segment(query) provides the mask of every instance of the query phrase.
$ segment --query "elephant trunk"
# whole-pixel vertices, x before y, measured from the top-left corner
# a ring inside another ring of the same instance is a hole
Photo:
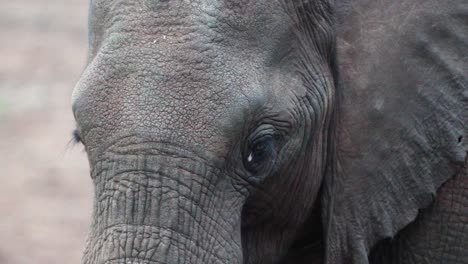
[[[242,253],[240,233],[241,204],[238,193],[231,189],[231,181],[218,174],[214,167],[206,165],[206,162],[184,155],[169,155],[165,152],[163,157],[158,153],[129,155],[112,152],[93,165],[92,176],[95,183],[95,199],[92,225],[83,261],[85,264],[136,263],[160,263],[164,264],[183,263],[242,263]],[[237,208],[237,214],[233,214]]]

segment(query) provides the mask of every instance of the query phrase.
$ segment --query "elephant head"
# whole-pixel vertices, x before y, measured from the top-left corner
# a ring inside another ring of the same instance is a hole
[[[370,250],[378,241],[394,235],[416,217],[418,209],[429,205],[438,187],[463,165],[465,150],[457,139],[464,134],[462,116],[463,79],[452,56],[467,50],[451,48],[442,40],[432,45],[431,39],[441,39],[426,26],[436,14],[444,17],[439,30],[450,38],[456,38],[458,28],[445,28],[457,8],[437,9],[437,1],[406,1],[382,11],[383,1],[351,1],[221,0],[170,1],[90,0],[88,65],[73,93],[73,110],[77,124],[77,137],[85,146],[95,187],[93,219],[83,260],[85,264],[124,263],[281,263],[320,260],[330,263],[365,263]],[[376,23],[377,19],[390,19],[415,2],[422,2],[417,16],[393,23]]]

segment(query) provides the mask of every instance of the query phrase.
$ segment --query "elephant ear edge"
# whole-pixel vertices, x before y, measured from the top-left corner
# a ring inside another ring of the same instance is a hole
[[[324,180],[322,200],[322,220],[324,224],[325,263],[368,263],[368,256],[375,245],[381,240],[394,237],[400,230],[416,218],[420,209],[430,206],[440,186],[463,169],[467,151],[465,122],[466,118],[468,57],[468,41],[466,19],[468,12],[468,5],[462,0],[452,1],[450,5],[436,0],[410,0],[391,2],[380,0],[357,0],[336,3],[337,25],[337,58],[338,62],[340,103],[336,133],[336,164]]]

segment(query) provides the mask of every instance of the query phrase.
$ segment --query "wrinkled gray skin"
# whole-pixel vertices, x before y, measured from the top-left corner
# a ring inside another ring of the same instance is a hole
[[[464,0],[409,0],[401,1],[359,0],[330,2],[318,0],[90,0],[90,43],[88,64],[73,94],[73,106],[78,132],[88,154],[95,191],[93,220],[83,260],[85,264],[122,263],[405,263],[468,263],[468,178],[466,174],[466,117],[468,57],[468,3]]]

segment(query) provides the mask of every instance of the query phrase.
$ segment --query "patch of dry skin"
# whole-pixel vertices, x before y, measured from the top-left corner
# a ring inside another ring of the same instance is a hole
[[[67,150],[67,146],[74,124],[70,103],[72,89],[85,64],[87,43],[86,34],[87,1],[77,0],[18,0],[3,2],[0,11],[0,209],[0,263],[18,264],[23,263],[79,263],[86,238],[92,203],[92,187],[85,153],[80,145]]]

